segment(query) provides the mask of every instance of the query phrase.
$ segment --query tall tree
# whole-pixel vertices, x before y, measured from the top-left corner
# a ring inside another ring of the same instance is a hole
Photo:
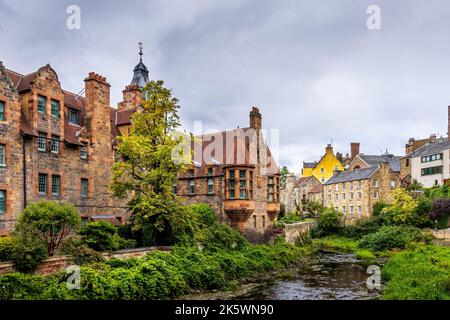
[[[281,184],[285,183],[286,179],[288,174],[290,173],[288,168],[285,166],[284,165],[280,171],[281,177],[280,175]]]
[[[164,87],[163,81],[150,81],[143,90],[145,98],[142,108],[132,116],[132,124],[129,136],[120,137],[119,152],[124,161],[117,162],[113,169],[113,180],[110,188],[117,197],[129,199],[128,206],[131,213],[131,222],[135,230],[150,226],[155,232],[168,232],[179,235],[196,232],[196,220],[192,212],[184,207],[179,199],[173,192],[173,184],[179,174],[186,169],[186,161],[180,161],[173,156],[191,159],[191,155],[186,153],[182,148],[177,148],[183,137],[175,134],[177,129],[180,125],[177,112],[179,108],[178,100],[172,96],[172,91]]]

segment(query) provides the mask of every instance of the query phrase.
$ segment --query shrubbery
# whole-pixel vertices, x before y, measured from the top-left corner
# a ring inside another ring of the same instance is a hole
[[[14,238],[10,237],[0,237],[0,262],[12,261],[12,255],[14,243]]]
[[[91,222],[81,229],[81,235],[83,236],[82,241],[84,243],[89,247],[97,251],[111,251],[120,249],[133,248],[136,244],[135,240],[131,239],[125,239],[119,236],[116,227],[112,224],[107,221],[99,221]]]
[[[336,234],[341,231],[342,225],[341,223],[342,213],[332,208],[326,208],[319,216],[317,219],[317,227],[313,228],[311,232],[313,237],[320,237],[329,235]]]
[[[431,242],[432,236],[415,227],[403,226],[384,226],[376,232],[367,235],[361,238],[359,242],[359,247],[366,248],[375,251],[379,251],[390,250],[396,248],[401,249],[405,248],[408,243],[413,242],[421,242],[419,241]]]

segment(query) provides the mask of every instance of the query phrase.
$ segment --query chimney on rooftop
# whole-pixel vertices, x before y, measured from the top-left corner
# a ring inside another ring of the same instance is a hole
[[[351,144],[351,159],[353,160],[357,154],[358,155],[360,152],[360,143],[354,142],[352,143]]]
[[[250,127],[256,130],[261,129],[262,127],[262,116],[257,107],[252,107],[252,109],[250,113]]]

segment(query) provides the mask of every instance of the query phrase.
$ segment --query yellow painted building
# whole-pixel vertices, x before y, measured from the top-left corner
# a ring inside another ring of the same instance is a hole
[[[314,176],[323,184],[330,179],[333,175],[335,171],[343,171],[344,169],[342,164],[336,157],[333,151],[333,147],[331,145],[327,145],[325,155],[317,162],[313,162],[311,163],[303,162],[302,177]]]

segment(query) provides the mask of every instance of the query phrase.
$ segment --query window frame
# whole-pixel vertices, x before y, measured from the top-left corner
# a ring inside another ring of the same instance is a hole
[[[47,98],[46,96],[38,95],[37,102],[37,112],[41,114],[46,114],[47,112]],[[45,103],[40,103],[42,101]]]
[[[59,154],[60,150],[60,136],[56,135],[52,135],[51,138],[51,142],[50,149],[51,153],[55,154]]]
[[[80,159],[83,160],[88,160],[88,153],[87,146],[85,145],[80,147]],[[117,152],[116,150],[115,155]]]
[[[83,178],[81,178],[80,181],[80,194],[81,198],[86,199],[89,197],[89,179]]]
[[[6,118],[6,102],[2,100],[0,100],[0,121],[4,121],[8,120]]]
[[[59,197],[61,194],[61,176],[59,175],[52,175],[52,187],[51,192],[52,190],[52,196],[55,197]],[[56,184],[55,185],[55,180],[57,180],[58,181],[57,186],[57,192],[55,192],[55,188]]]
[[[55,117],[56,118],[60,118],[61,110],[60,101],[55,99],[51,99],[51,116]],[[56,114],[54,113],[55,109],[54,107],[55,105],[56,102],[58,109],[57,107],[57,112]]]
[[[68,111],[68,122],[75,125],[79,125],[79,111],[75,109],[71,108],[69,108]],[[72,115],[75,114],[76,116],[76,122],[73,122],[72,119]]]
[[[0,166],[1,168],[5,168],[7,165],[7,148],[6,144],[2,143],[0,143]],[[2,150],[4,151],[1,151]]]
[[[1,191],[0,189],[0,215],[6,214],[7,212],[7,191],[2,189]]]
[[[38,173],[38,192],[40,196],[46,196],[48,193],[48,174],[44,173]],[[43,187],[43,190],[40,188]]]
[[[44,132],[40,131],[42,132],[38,132],[37,143],[37,148],[39,152],[46,152],[47,150],[47,138],[48,140],[47,134],[48,133]]]

